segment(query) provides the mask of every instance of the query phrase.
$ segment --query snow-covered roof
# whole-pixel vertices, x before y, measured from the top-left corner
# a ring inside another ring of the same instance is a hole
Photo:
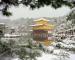
[[[39,26],[44,24],[35,24],[33,25],[29,25],[32,26]]]
[[[4,37],[19,37],[21,35],[11,34],[5,34]]]
[[[30,30],[28,31],[32,31],[34,30]]]
[[[11,27],[11,29],[15,29],[15,27]]]
[[[33,21],[38,21],[42,20],[45,21],[49,21],[49,20],[42,18],[38,19]]]
[[[5,23],[0,23],[0,25],[5,25]]]
[[[34,24],[29,26],[42,26],[43,25],[53,27],[55,25],[49,24]]]

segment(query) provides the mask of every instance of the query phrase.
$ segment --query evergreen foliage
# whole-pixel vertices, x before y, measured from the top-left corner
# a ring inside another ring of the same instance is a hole
[[[10,16],[12,14],[9,12],[8,11],[9,6],[15,5],[13,6],[19,6],[19,4],[22,4],[26,6],[30,6],[30,8],[35,9],[33,8],[38,8],[43,7],[47,5],[47,6],[50,5],[54,8],[57,9],[55,8],[59,8],[63,5],[69,6],[69,7],[73,8],[75,5],[75,1],[71,0],[1,0],[0,2],[0,6],[3,5],[5,5],[3,9],[1,10],[0,11],[2,11],[3,15]],[[8,6],[8,7],[7,8],[7,6]]]

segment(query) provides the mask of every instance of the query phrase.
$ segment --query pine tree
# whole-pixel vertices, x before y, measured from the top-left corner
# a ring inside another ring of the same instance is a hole
[[[43,45],[39,43],[37,45],[35,41],[29,38],[27,39],[29,40],[25,41],[25,42],[24,41],[26,39],[22,37],[23,39],[23,40],[21,38],[18,40],[17,40],[18,39],[14,40],[12,38],[8,40],[6,39],[7,40],[3,39],[5,40],[0,40],[0,56],[7,56],[7,55],[11,57],[19,56],[17,57],[21,60],[26,60],[24,59],[29,60],[27,59],[32,60],[36,60],[36,57],[40,57],[42,52],[48,53],[52,53],[47,49],[45,49],[47,48]],[[21,41],[24,42],[24,43],[21,43],[20,44]],[[20,40],[22,40],[20,41],[18,41]],[[29,35],[28,34],[28,36],[29,36]]]
[[[68,6],[72,8],[75,6],[75,1],[73,0],[0,0],[0,6],[4,5],[2,10],[1,8],[0,11],[2,11],[3,15],[8,16],[13,15],[7,10],[11,7],[10,6],[14,5],[15,6],[20,6],[18,5],[22,4],[26,6],[30,6],[31,9],[43,7],[46,5],[47,6],[51,5],[52,7],[56,9],[57,8],[63,7],[61,6],[64,5]]]
[[[75,34],[74,36],[75,30],[75,26],[74,25],[72,26],[73,23],[72,22],[72,19],[71,21],[67,21],[65,24],[64,22],[65,26],[63,28],[62,26],[63,30],[62,31],[58,30],[58,32],[56,36],[55,35],[56,39],[55,38],[56,42],[56,48],[57,46],[60,50],[60,48],[63,49],[67,50],[72,51],[74,52],[75,48],[75,42],[74,44],[75,40],[74,41],[75,37]],[[62,27],[58,28],[60,29]],[[70,22],[71,22],[70,24],[69,22]],[[66,29],[65,30],[65,28],[66,28]]]

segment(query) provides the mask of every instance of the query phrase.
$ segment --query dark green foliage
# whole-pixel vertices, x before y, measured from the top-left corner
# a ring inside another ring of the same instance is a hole
[[[18,0],[1,0],[1,3],[5,3],[11,5],[17,5],[18,4]]]
[[[15,0],[1,0],[0,5],[4,5],[5,4],[9,6],[14,5],[14,6],[18,6],[20,4],[24,4],[26,6],[31,6],[29,7],[33,9],[36,8],[44,7],[46,4],[47,6],[50,5],[54,8],[57,9],[55,8],[59,8],[63,5],[69,6],[69,7],[73,8],[75,6],[75,2],[73,1],[69,2],[68,0],[21,0],[23,1]],[[6,10],[4,12],[2,9],[3,15],[10,16],[12,14]],[[8,6],[7,8],[9,8]]]
[[[75,9],[71,11],[67,17],[67,21],[68,20],[72,21],[72,25],[75,25]]]
[[[0,56],[5,54],[8,53],[10,50],[10,48],[9,48],[7,43],[2,43],[4,42],[0,41]],[[6,53],[5,53],[5,52],[6,52]]]
[[[9,6],[7,4],[2,10],[3,15],[8,16],[12,15],[8,10]]]
[[[42,52],[49,53],[50,53],[49,50],[44,47],[44,45],[38,43],[38,44],[33,43],[33,40],[29,40],[25,43],[29,43],[25,45],[21,45],[17,44],[14,40],[10,40],[7,42],[0,41],[0,56],[2,53],[2,56],[6,55],[10,55],[8,56],[14,57],[13,52],[16,56],[17,54],[21,60],[27,59],[26,60],[28,59],[33,60],[31,59],[36,60],[36,57],[40,57]]]
[[[19,58],[23,60],[26,59],[27,60],[28,59],[32,60],[32,59],[36,60],[36,56],[37,57],[41,56],[41,52],[39,51],[42,51],[38,48],[40,47],[31,43],[33,42],[28,40],[28,44],[23,46],[22,44],[19,48],[19,50],[15,50],[14,52],[18,55],[19,55]],[[17,47],[17,49],[18,49],[18,48]]]
[[[12,13],[7,11],[2,11],[3,15],[8,16],[12,15]]]

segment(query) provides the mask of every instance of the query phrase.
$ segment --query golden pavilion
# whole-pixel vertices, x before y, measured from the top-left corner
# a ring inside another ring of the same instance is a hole
[[[42,43],[47,46],[51,44],[53,41],[54,40],[50,39],[51,35],[50,37],[50,32],[53,30],[54,26],[55,25],[49,24],[49,20],[47,20],[43,18],[36,20],[34,20],[34,24],[30,26],[32,26],[32,32],[33,40],[37,41],[38,44],[38,42]]]

